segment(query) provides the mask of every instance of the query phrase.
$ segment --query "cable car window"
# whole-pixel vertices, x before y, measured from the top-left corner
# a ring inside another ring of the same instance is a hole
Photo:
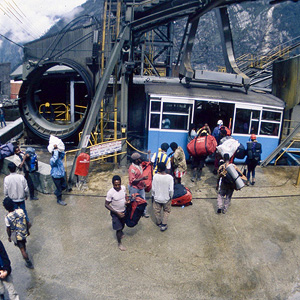
[[[260,133],[261,135],[278,136],[279,128],[279,123],[273,123],[263,122],[262,120],[261,125]]]
[[[159,129],[160,115],[161,114],[151,114],[150,123],[150,128],[154,128]]]
[[[259,121],[260,111],[256,110],[245,109],[237,108],[236,111],[235,122],[234,129],[234,133],[247,134],[252,133],[256,133],[257,135],[258,129],[258,125]]]
[[[256,134],[257,136],[258,132],[259,121],[252,120],[251,125],[250,134]]]
[[[281,114],[282,113],[270,111],[266,111],[264,110],[262,114],[262,120],[265,120],[276,121],[280,122]]]
[[[151,101],[151,112],[160,112],[161,106],[161,102],[159,101]]]
[[[178,103],[171,103],[165,102],[163,105],[163,112],[169,112],[184,113],[188,114],[189,112],[189,107],[191,106],[190,104]]]
[[[163,114],[162,119],[161,129],[182,130],[187,130],[188,120],[188,115],[177,115]]]

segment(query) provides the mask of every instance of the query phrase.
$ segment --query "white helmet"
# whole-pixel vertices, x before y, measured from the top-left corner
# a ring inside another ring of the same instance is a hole
[[[218,120],[217,124],[219,125],[223,125],[223,121],[222,120]]]

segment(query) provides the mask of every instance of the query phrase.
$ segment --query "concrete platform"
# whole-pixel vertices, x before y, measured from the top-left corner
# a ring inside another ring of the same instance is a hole
[[[28,251],[35,265],[35,270],[26,269],[19,250],[7,240],[3,220],[0,235],[12,262],[15,286],[22,299],[36,300],[71,299],[85,300],[96,299],[104,300],[125,299],[136,300],[145,299],[149,300],[240,299],[282,299],[294,300],[300,298],[300,276],[299,271],[300,251],[300,188],[293,185],[296,181],[298,167],[271,166],[257,169],[257,183],[234,193],[232,204],[226,215],[215,215],[216,205],[215,178],[212,174],[212,165],[204,168],[204,176],[200,182],[192,183],[188,175],[183,181],[192,189],[194,205],[184,208],[173,207],[170,215],[168,231],[160,232],[154,222],[151,204],[149,210],[151,215],[149,219],[142,218],[139,224],[133,228],[125,228],[125,236],[123,242],[128,250],[123,252],[118,249],[109,213],[104,207],[105,193],[111,186],[111,175],[120,174],[125,185],[128,176],[125,169],[91,175],[89,184],[94,183],[93,188],[84,192],[74,190],[63,197],[69,205],[65,207],[57,206],[54,195],[39,194],[40,201],[27,201],[27,207],[33,226],[27,243]],[[0,218],[4,219],[4,208],[0,212]],[[0,175],[1,181],[5,175]]]

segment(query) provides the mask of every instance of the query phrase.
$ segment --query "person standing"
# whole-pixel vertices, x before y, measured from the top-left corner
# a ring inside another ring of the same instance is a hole
[[[171,155],[173,154],[171,161],[172,161],[172,166],[176,183],[181,183],[181,179],[183,175],[185,175],[187,168],[186,160],[184,151],[183,151],[182,147],[178,146],[178,144],[174,142],[173,141],[170,145],[171,148],[173,152],[172,151]]]
[[[51,172],[51,176],[55,185],[56,189],[54,193],[55,194],[57,198],[57,202],[59,205],[66,206],[67,204],[66,202],[62,200],[62,192],[65,188],[66,190],[65,170],[64,166],[63,161],[65,155],[65,151],[59,151],[57,145],[54,145],[54,149],[52,152],[52,156],[50,160]]]
[[[5,288],[7,290],[9,297],[10,300],[19,300],[19,296],[16,291],[14,287],[13,280],[11,274],[12,270],[11,267],[11,263],[8,256],[3,244],[1,240],[0,243],[0,299],[4,299]]]
[[[230,181],[226,175],[227,175],[227,171],[226,169],[230,163],[230,157],[228,153],[224,153],[224,160],[225,162],[219,167],[218,172],[218,179],[217,188],[218,192],[217,203],[218,208],[217,211],[218,214],[223,213],[224,215],[227,211],[231,203],[231,199],[235,188],[235,184]],[[244,180],[248,179],[243,174],[236,166],[237,165],[232,164],[235,169],[239,175],[243,180]]]
[[[15,209],[13,201],[8,197],[6,197],[3,202],[3,206],[8,212],[5,218],[5,222],[7,230],[8,240],[9,242],[13,241],[15,245],[20,249],[22,256],[25,261],[25,267],[32,269],[34,268],[26,250],[26,239],[29,234],[29,230],[30,226],[26,219],[23,209]]]
[[[11,198],[14,204],[15,209],[19,208],[23,209],[24,212],[26,216],[26,219],[29,225],[31,225],[30,224],[25,204],[25,200],[27,200],[28,196],[28,190],[29,192],[28,186],[26,180],[24,176],[16,173],[16,166],[13,162],[9,162],[8,164],[8,168],[10,172],[10,174],[5,177],[4,180],[4,196],[7,197]]]
[[[113,187],[108,191],[105,202],[105,206],[110,212],[112,219],[112,228],[116,231],[116,235],[118,243],[118,247],[121,251],[125,251],[126,249],[122,244],[121,240],[124,235],[123,231],[125,224],[125,214],[126,204],[131,200],[127,200],[126,190],[125,186],[121,185],[121,179],[119,175],[114,175],[112,181]]]
[[[252,174],[252,178],[251,185],[255,185],[255,169],[256,167],[259,163],[261,159],[262,148],[261,144],[257,142],[255,134],[251,134],[250,138],[251,140],[252,141],[247,143],[247,157],[246,161],[247,167],[247,183],[245,184],[249,185],[251,176]]]
[[[140,153],[135,152],[131,155],[132,163],[128,169],[129,179],[129,195],[131,196],[132,194],[139,193],[142,198],[146,200],[145,193],[145,184],[144,180],[148,179],[148,176],[143,176],[143,170],[140,164],[142,162]],[[149,216],[145,207],[144,217],[148,218]]]
[[[4,111],[2,107],[2,104],[0,104],[0,120],[1,128],[5,127],[6,125]]]
[[[199,181],[201,180],[202,170],[203,169],[205,165],[205,161],[207,157],[207,155],[202,155],[198,156],[192,156],[192,169],[193,171],[191,181],[195,183],[196,179]],[[199,134],[200,137],[204,137],[208,135],[208,133],[207,131],[203,129]]]
[[[23,172],[23,174],[27,182],[28,188],[29,188],[30,200],[38,200],[38,196],[37,198],[34,194],[35,189],[34,186],[32,179],[30,175],[28,164],[28,160],[30,160],[30,155],[21,151],[19,146],[14,146],[13,150],[14,152],[14,162],[17,167],[17,169],[19,172]]]
[[[169,145],[168,143],[162,143],[161,146],[161,148],[159,148],[157,153],[154,153],[152,157],[151,156],[151,161],[153,165],[153,175],[157,173],[157,164],[160,162],[164,162],[166,165],[167,172],[170,173],[171,171],[171,159],[168,157],[167,152]]]
[[[158,173],[154,175],[152,185],[152,194],[154,199],[153,206],[155,216],[156,220],[156,224],[159,226],[161,231],[167,230],[168,226],[167,224],[169,215],[171,211],[171,203],[174,191],[174,181],[172,176],[166,173],[166,165],[160,161],[158,164]]]

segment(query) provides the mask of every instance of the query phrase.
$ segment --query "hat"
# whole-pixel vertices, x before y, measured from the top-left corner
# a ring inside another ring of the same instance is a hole
[[[167,143],[162,143],[161,146],[161,148],[163,151],[167,151],[169,147],[169,144]]]
[[[139,159],[141,156],[139,153],[135,152],[131,155],[131,158],[133,161]]]
[[[251,134],[250,139],[252,140],[256,140],[256,135],[255,134]]]
[[[223,121],[222,120],[218,120],[217,124],[219,125],[223,125]]]

